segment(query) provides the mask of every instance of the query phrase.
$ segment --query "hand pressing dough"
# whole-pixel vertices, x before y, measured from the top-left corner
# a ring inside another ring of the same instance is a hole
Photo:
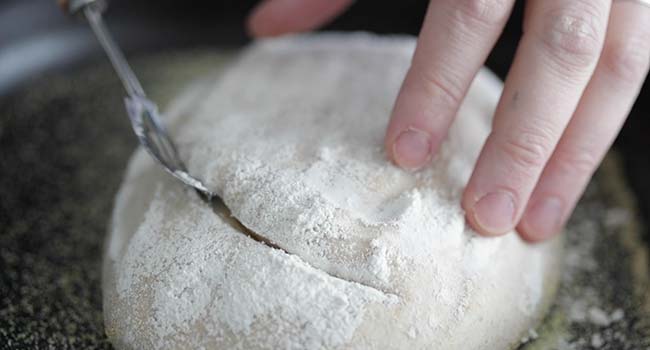
[[[388,162],[381,146],[391,109],[414,50],[415,40],[409,37],[378,37],[366,34],[331,34],[293,37],[255,43],[242,54],[203,95],[202,106],[192,109],[176,103],[177,139],[190,171],[221,195],[233,214],[246,226],[281,248],[274,249],[245,235],[221,218],[193,192],[163,172],[141,149],[135,153],[116,201],[105,262],[104,306],[107,334],[117,349],[502,349],[515,346],[543,315],[557,283],[560,244],[558,240],[536,245],[525,244],[514,232],[498,238],[481,238],[466,225],[459,200],[479,151],[489,132],[490,119],[501,91],[501,82],[485,69],[479,72],[437,157],[430,166],[416,173],[402,171]],[[200,94],[193,90],[185,97]]]

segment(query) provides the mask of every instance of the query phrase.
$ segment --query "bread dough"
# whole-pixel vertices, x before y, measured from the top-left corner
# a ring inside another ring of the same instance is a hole
[[[199,93],[191,90],[172,107],[180,151],[190,170],[223,197],[225,203],[243,224],[282,248],[274,249],[247,236],[217,215],[194,193],[166,174],[140,149],[133,157],[116,200],[104,269],[104,308],[107,333],[116,348],[302,349],[501,349],[513,347],[543,315],[557,283],[560,244],[558,240],[536,245],[525,244],[514,232],[498,238],[481,238],[466,225],[459,200],[479,151],[489,131],[490,119],[501,91],[501,82],[485,69],[479,72],[437,157],[430,166],[416,173],[401,170],[387,162],[381,143],[393,103],[416,45],[412,37],[379,37],[366,34],[324,34],[260,41],[247,48],[203,95],[202,106],[193,109],[187,99]]]

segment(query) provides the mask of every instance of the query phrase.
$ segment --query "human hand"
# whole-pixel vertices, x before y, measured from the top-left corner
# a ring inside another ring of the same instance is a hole
[[[529,0],[524,19],[524,31],[495,114],[492,131],[485,144],[464,194],[462,204],[471,227],[487,236],[504,234],[516,227],[522,238],[531,241],[544,240],[559,232],[570,215],[590,178],[618,133],[638,93],[650,66],[650,0]],[[428,163],[442,142],[473,79],[495,43],[510,15],[515,0],[432,0],[427,11],[412,63],[397,98],[385,138],[386,152],[396,164],[406,169],[417,169]],[[320,26],[345,10],[353,0],[266,0],[255,9],[249,18],[249,31],[256,36],[272,36],[311,29]]]

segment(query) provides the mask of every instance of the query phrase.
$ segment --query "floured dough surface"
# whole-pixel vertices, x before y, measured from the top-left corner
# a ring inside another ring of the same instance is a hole
[[[440,152],[430,167],[411,174],[388,163],[381,144],[393,103],[413,52],[415,40],[405,37],[378,37],[365,34],[333,34],[295,37],[259,42],[244,51],[210,88],[199,109],[190,109],[181,97],[175,108],[179,146],[191,172],[219,194],[241,223],[282,248],[277,250],[254,240],[229,225],[193,193],[168,176],[140,150],[134,156],[116,202],[105,263],[104,303],[107,333],[117,348],[317,349],[502,349],[516,345],[541,316],[557,282],[559,240],[536,245],[525,244],[515,233],[496,238],[480,238],[466,224],[459,199],[482,144],[489,132],[490,119],[501,90],[501,83],[487,70],[480,71]]]

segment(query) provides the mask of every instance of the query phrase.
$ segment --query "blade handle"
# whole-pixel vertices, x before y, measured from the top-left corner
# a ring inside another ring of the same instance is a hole
[[[85,8],[88,6],[95,6],[98,11],[102,12],[106,9],[107,5],[106,0],[57,0],[57,3],[64,13],[74,16],[81,12]]]

